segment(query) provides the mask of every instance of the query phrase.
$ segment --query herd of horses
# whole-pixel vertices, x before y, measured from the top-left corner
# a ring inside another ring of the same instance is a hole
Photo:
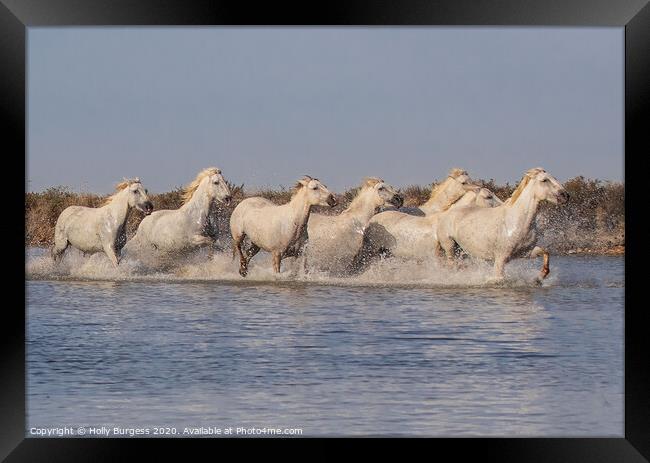
[[[271,253],[275,272],[280,273],[282,258],[303,256],[305,269],[315,268],[339,275],[357,271],[377,256],[389,255],[404,259],[428,260],[437,259],[453,267],[461,266],[463,255],[494,262],[494,281],[505,278],[505,264],[514,258],[543,256],[543,266],[536,281],[540,282],[549,274],[549,253],[536,245],[537,231],[535,218],[542,200],[564,205],[569,196],[559,182],[542,168],[534,168],[527,171],[509,199],[502,201],[492,192],[475,184],[465,170],[454,168],[443,181],[432,189],[430,199],[417,208],[404,208],[401,193],[379,178],[366,178],[348,207],[338,215],[325,215],[312,212],[312,206],[336,206],[336,197],[316,178],[305,176],[294,185],[290,201],[280,206],[260,196],[243,199],[232,211],[229,222],[233,245],[233,258],[239,256],[239,274],[246,277],[250,260],[261,250]],[[233,195],[219,168],[206,168],[184,189],[183,204],[179,209],[153,211],[153,206],[139,178],[123,181],[101,207],[70,206],[61,213],[56,224],[52,257],[57,263],[69,245],[85,253],[104,252],[114,266],[118,266],[123,251],[136,258],[143,258],[148,255],[175,256],[214,243],[214,237],[207,230],[215,204],[230,204]],[[126,222],[133,208],[146,214],[133,237],[127,243]]]

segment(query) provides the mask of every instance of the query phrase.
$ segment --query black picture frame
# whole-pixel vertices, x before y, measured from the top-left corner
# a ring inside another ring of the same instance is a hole
[[[0,0],[0,61],[3,65],[0,83],[1,109],[6,121],[3,125],[4,156],[17,160],[15,170],[25,170],[26,146],[26,28],[35,26],[180,25],[422,25],[614,26],[625,28],[625,179],[626,183],[625,326],[625,438],[445,439],[417,439],[418,444],[434,444],[437,453],[450,449],[457,458],[473,451],[503,461],[647,461],[650,457],[650,364],[647,355],[650,336],[646,334],[650,320],[643,296],[643,269],[640,264],[645,256],[641,242],[643,205],[638,201],[650,147],[647,122],[650,104],[650,7],[647,0],[504,0],[384,1],[366,2],[354,1],[328,2],[292,7],[269,2],[254,7],[242,2],[162,0]],[[1,332],[0,456],[10,461],[33,461],[110,460],[121,459],[136,446],[144,444],[153,449],[167,449],[169,440],[119,439],[25,439],[25,286],[17,281],[7,285],[16,302],[5,304]],[[21,198],[8,205],[17,220],[3,222],[2,229],[16,240],[14,266],[24,265],[24,257],[19,240],[24,241],[24,206]],[[206,441],[193,439],[192,443],[224,445],[223,439]],[[385,448],[379,441],[373,441],[373,447]],[[13,171],[14,181],[20,183],[17,172]]]

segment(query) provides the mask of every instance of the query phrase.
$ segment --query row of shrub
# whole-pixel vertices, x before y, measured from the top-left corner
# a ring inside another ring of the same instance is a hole
[[[606,252],[623,247],[625,234],[624,184],[576,177],[563,184],[570,195],[570,201],[562,207],[544,203],[537,218],[542,234],[539,242],[555,253],[578,252]],[[55,223],[60,213],[69,205],[81,205],[91,207],[99,207],[106,196],[86,193],[75,193],[64,187],[53,187],[41,192],[28,192],[25,197],[25,246],[52,246]],[[228,218],[232,210],[243,198],[254,195],[263,196],[279,204],[289,201],[292,192],[285,188],[274,190],[248,190],[242,185],[230,185],[234,200],[229,207],[221,207],[215,211],[219,214],[218,227],[220,236],[228,236]],[[428,200],[433,184],[423,186],[413,185],[402,188],[406,206],[417,206]],[[181,206],[181,188],[168,192],[149,195],[156,209],[175,209]],[[339,203],[334,209],[317,208],[318,213],[337,214],[348,206],[358,189],[352,188],[337,196]],[[479,182],[485,187],[490,189],[503,200],[510,196],[516,185],[498,185],[492,180]],[[142,213],[136,211],[130,215],[127,226],[128,238],[133,235],[143,217]]]

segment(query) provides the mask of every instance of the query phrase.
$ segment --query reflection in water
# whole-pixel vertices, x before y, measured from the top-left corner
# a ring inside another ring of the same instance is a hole
[[[50,273],[37,274],[38,257],[26,264],[33,279],[27,282],[28,426],[69,425],[302,427],[306,435],[352,435],[383,434],[423,435],[622,436],[623,400],[623,258],[554,258],[554,277],[539,288],[524,283],[537,269],[526,261],[513,268],[512,283],[502,287],[457,284],[445,286],[440,275],[402,268],[400,284],[389,284],[396,272],[372,279],[291,281],[286,277],[264,281],[258,268],[258,279],[196,278],[206,268],[189,268],[190,276],[157,276],[110,278],[105,274],[97,281],[74,281],[85,268],[70,266],[60,282]],[[415,285],[404,284],[409,271],[420,281]]]

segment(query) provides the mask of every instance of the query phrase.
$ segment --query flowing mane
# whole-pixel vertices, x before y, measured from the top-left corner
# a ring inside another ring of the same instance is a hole
[[[201,182],[205,177],[214,175],[222,173],[219,168],[213,167],[209,167],[199,172],[194,180],[185,187],[182,194],[182,204],[189,202],[193,195],[196,191]]]
[[[519,184],[510,197],[506,202],[509,204],[514,204],[528,184],[531,179],[537,174],[545,170],[541,168],[532,168],[527,171],[524,175],[522,179]]]
[[[357,202],[361,201],[360,196],[361,190],[368,189],[373,187],[379,183],[383,183],[385,181],[378,177],[365,177],[362,182],[360,188],[358,192],[352,200],[349,205],[343,212],[350,211]]]
[[[127,179],[125,178],[115,186],[115,192],[111,195],[106,198],[102,203],[100,207],[105,206],[111,203],[120,192],[127,188],[131,185],[135,183],[141,183],[140,179],[137,177],[133,179]]]
[[[367,177],[365,178],[364,178],[362,183],[361,186],[362,189],[368,188],[372,188],[373,187],[379,183],[383,183],[384,181],[383,179],[376,177]]]

